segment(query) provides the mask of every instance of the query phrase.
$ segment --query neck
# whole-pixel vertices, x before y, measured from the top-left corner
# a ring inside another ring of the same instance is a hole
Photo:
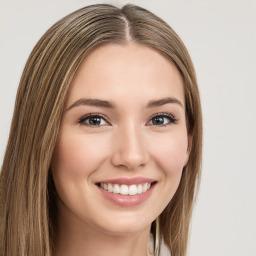
[[[62,215],[58,217],[58,221],[56,229],[56,241],[54,249],[54,256],[68,256],[72,255],[81,256],[89,256],[94,255],[107,256],[111,255],[112,256],[144,256],[148,255],[147,252],[149,234],[150,226],[141,231],[136,233],[122,234],[111,234],[89,225],[85,222],[77,218],[72,218]]]

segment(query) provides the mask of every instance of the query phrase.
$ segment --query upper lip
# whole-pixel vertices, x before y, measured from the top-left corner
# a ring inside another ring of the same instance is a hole
[[[110,184],[108,183],[115,184],[124,184],[128,185],[137,184],[152,183],[156,181],[156,180],[150,178],[142,177],[135,177],[133,178],[119,178],[104,180],[97,182],[98,183],[106,183]]]

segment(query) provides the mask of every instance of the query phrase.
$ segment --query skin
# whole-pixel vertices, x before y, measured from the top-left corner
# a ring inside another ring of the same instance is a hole
[[[58,210],[57,237],[55,255],[74,255],[78,256],[93,255],[102,256],[113,255],[135,256],[147,255],[147,243],[151,223],[160,215],[173,196],[179,184],[183,168],[187,163],[189,156],[188,145],[191,141],[191,136],[187,134],[185,114],[185,104],[182,80],[173,64],[153,49],[134,43],[123,45],[109,44],[98,48],[89,54],[83,61],[74,77],[69,91],[53,158],[52,167],[53,176],[58,196],[57,202]],[[144,177],[153,179],[157,181],[151,194],[147,200],[136,206],[122,207],[105,198],[95,183],[104,180],[119,178],[125,178],[138,177]],[[113,103],[116,107],[110,108],[80,104],[73,104],[82,98],[99,99]],[[89,125],[89,119],[83,119],[83,123],[78,121],[87,114],[101,114],[100,124],[95,126]],[[178,119],[173,124],[168,117],[161,119],[164,123],[154,126],[152,116],[167,113]],[[150,101],[162,99],[168,97],[174,98],[177,102],[167,103],[160,106],[146,107]]]

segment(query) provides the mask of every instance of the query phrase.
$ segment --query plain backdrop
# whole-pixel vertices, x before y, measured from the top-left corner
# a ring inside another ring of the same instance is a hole
[[[188,0],[165,0],[159,1],[139,0],[137,1],[103,1],[120,6],[129,2],[149,9],[169,23],[184,41],[192,57],[197,73],[201,94],[204,119],[204,144],[203,173],[201,187],[193,217],[189,249],[189,256],[256,256],[256,248],[256,142],[256,50],[256,1],[242,0],[206,0],[202,1]],[[7,141],[17,88],[22,70],[26,60],[32,48],[41,36],[52,24],[65,15],[81,7],[94,3],[102,3],[102,1],[56,0],[33,1],[1,0],[0,6],[0,163],[2,162]]]

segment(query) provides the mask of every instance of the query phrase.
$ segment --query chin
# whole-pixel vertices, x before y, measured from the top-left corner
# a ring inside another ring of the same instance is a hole
[[[135,234],[145,230],[149,230],[152,223],[154,219],[152,221],[147,219],[147,218],[140,216],[135,217],[137,216],[131,217],[133,216],[129,216],[123,217],[125,216],[119,216],[118,218],[114,218],[108,219],[104,218],[101,223],[95,223],[98,227],[100,229],[105,233],[115,235],[122,235],[122,236]]]

